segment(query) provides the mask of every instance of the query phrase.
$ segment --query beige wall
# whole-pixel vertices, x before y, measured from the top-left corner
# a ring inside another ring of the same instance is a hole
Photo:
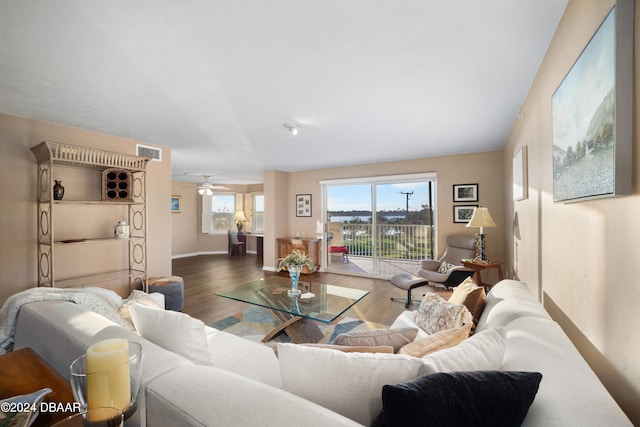
[[[640,236],[637,213],[640,208],[637,171],[633,176],[633,192],[632,196],[586,201],[571,204],[553,203],[552,186],[552,159],[551,96],[612,6],[612,1],[592,0],[570,0],[561,22],[504,150],[504,165],[507,184],[511,181],[512,158],[520,147],[527,144],[529,153],[529,199],[512,203],[510,185],[505,185],[505,245],[509,268],[535,292],[544,299],[545,306],[568,333],[619,403],[635,424],[640,426],[640,364],[637,356],[640,352],[640,331],[636,326],[640,321],[640,286],[635,269],[635,254]],[[637,79],[640,72],[637,59],[640,46],[640,12],[636,4],[635,21],[635,100],[640,89]],[[634,170],[638,168],[638,134],[634,128]],[[634,123],[639,116],[638,106],[635,102]]]
[[[0,286],[0,304],[15,293],[37,285],[36,206],[36,162],[29,148],[44,140],[49,140],[134,154],[136,141],[33,120],[0,114],[0,178],[3,185],[3,194],[0,200],[0,271],[2,275]],[[171,260],[170,215],[169,210],[171,154],[169,148],[163,147],[163,162],[149,162],[147,177],[148,203],[147,207],[148,223],[147,253],[149,274],[162,276],[171,274]],[[92,209],[84,216],[84,221],[72,220],[67,222],[62,214],[56,216],[57,227],[74,234],[90,223],[104,227],[107,236],[113,232],[113,227],[118,220],[125,219],[120,212],[113,213],[107,207],[105,211]],[[107,261],[76,248],[70,256],[56,258],[56,269],[62,275],[81,266],[101,267]],[[60,168],[61,173],[68,177],[62,181],[68,191],[73,191],[74,185],[82,185],[77,178]],[[104,247],[109,250],[109,243]]]
[[[182,205],[180,213],[172,213],[171,217],[172,225],[172,254],[174,258],[204,254],[227,254],[228,238],[226,234],[216,234],[210,235],[201,232],[202,210],[202,197],[197,193],[198,183],[173,181],[172,186],[172,195],[181,197]],[[230,189],[227,191],[237,193],[237,209],[244,209],[246,219],[244,231],[248,232],[251,228],[251,193],[263,193],[263,184],[255,184],[253,185],[224,185]],[[247,252],[256,253],[256,238],[247,237]]]
[[[450,234],[463,234],[474,235],[479,229],[465,228],[465,224],[453,223],[453,195],[452,186],[456,184],[479,183],[479,204],[488,207],[498,227],[484,230],[487,235],[487,255],[490,259],[503,260],[503,228],[504,224],[503,191],[504,182],[501,151],[485,153],[418,159],[340,168],[322,169],[293,173],[269,173],[265,176],[277,175],[272,179],[265,179],[265,192],[267,202],[271,196],[277,196],[277,202],[269,206],[267,213],[276,232],[270,237],[293,236],[297,233],[305,237],[314,237],[316,232],[316,221],[321,219],[321,204],[322,196],[319,182],[323,180],[433,172],[437,173],[437,214],[436,219],[439,233],[438,246],[440,255],[444,248],[444,237]],[[312,194],[312,217],[295,217],[295,194]],[[274,240],[269,240],[273,246],[273,254],[265,253],[264,263],[266,268],[274,268],[276,258],[275,244]],[[265,246],[269,238],[265,234]]]

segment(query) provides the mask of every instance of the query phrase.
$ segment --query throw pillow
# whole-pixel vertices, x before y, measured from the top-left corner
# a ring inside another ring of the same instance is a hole
[[[397,352],[400,354],[404,354],[420,358],[436,351],[456,346],[466,339],[469,336],[472,324],[470,323],[459,328],[454,328],[438,332],[425,338],[419,339],[405,345]]]
[[[323,406],[349,418],[363,425],[371,425],[372,420],[379,415],[382,409],[381,389],[386,384],[403,383],[421,376],[422,360],[404,355],[375,353],[346,353],[323,348],[304,346],[286,343],[278,343],[277,348],[284,390]]]
[[[120,316],[126,321],[131,323],[132,321],[130,311],[130,307],[134,304],[138,304],[153,308],[162,308],[158,304],[155,299],[145,292],[138,290],[133,290],[127,299],[125,299],[119,311]]]
[[[463,305],[450,303],[435,293],[427,293],[423,298],[419,307],[415,313],[415,321],[418,327],[431,334],[444,330],[454,328],[458,328],[467,323],[472,323],[472,316],[468,309]]]
[[[488,426],[518,426],[522,424],[538,390],[542,375],[536,372],[475,371],[471,372],[439,373],[428,375],[404,384],[392,385],[385,385],[382,390],[383,409],[382,418],[384,427],[403,427],[413,425],[446,426]]]
[[[445,274],[447,274],[449,271],[450,270],[456,267],[458,267],[457,265],[449,263],[445,261],[443,261],[440,265],[437,271],[440,273]]]
[[[380,353],[393,354],[394,350],[392,346],[353,346],[337,345],[314,343],[299,344],[302,345],[319,348],[324,348],[336,350],[344,352],[369,353]]]
[[[346,346],[362,346],[366,347],[387,346],[392,346],[395,352],[405,345],[415,340],[418,330],[417,328],[409,328],[387,329],[382,329],[355,331],[339,334],[334,340],[334,344]]]
[[[486,301],[486,294],[484,288],[480,286],[478,286],[472,278],[466,278],[460,285],[456,286],[448,300],[451,303],[464,305],[472,313],[474,324],[477,324],[479,318],[484,308]]]
[[[504,327],[486,330],[473,335],[456,346],[434,352],[422,358],[424,365],[423,373],[481,370],[497,370],[501,369],[505,351],[505,337],[506,333]]]
[[[197,364],[214,366],[214,362],[208,347],[204,323],[183,313],[153,308],[134,303],[129,309],[136,329],[141,336],[159,346],[183,356]]]

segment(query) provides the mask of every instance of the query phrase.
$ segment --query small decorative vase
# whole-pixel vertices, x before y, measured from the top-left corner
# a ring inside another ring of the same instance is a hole
[[[298,314],[302,313],[300,311],[299,303],[298,301],[299,295],[291,295],[292,300],[291,311],[289,311],[293,314]]]
[[[287,267],[290,277],[291,277],[292,287],[288,292],[288,295],[300,295],[302,292],[298,288],[298,281],[300,273],[303,267],[299,265],[290,265]]]
[[[114,228],[114,237],[117,238],[124,239],[128,239],[130,236],[130,228],[126,221],[119,221]]]
[[[53,187],[53,196],[54,200],[62,200],[62,199],[64,195],[65,188],[61,185],[61,181],[57,180],[55,180],[55,184]]]

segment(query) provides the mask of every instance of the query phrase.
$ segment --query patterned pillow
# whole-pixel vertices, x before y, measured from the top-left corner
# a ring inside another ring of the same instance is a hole
[[[454,269],[452,268],[457,267],[457,265],[449,263],[445,261],[443,261],[437,271],[440,273],[445,274],[449,272],[449,270]]]
[[[424,297],[419,307],[415,312],[415,321],[418,327],[431,334],[447,329],[458,328],[464,325],[472,322],[472,316],[468,309],[463,305],[450,303],[435,293],[427,293]]]

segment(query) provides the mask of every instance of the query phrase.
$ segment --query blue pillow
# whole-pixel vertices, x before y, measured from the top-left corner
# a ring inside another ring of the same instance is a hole
[[[385,385],[382,390],[383,410],[377,424],[386,427],[404,427],[413,425],[426,426],[462,426],[466,427],[477,426],[520,426],[525,418],[538,390],[542,375],[536,372],[492,371],[474,371],[468,372],[435,373],[417,379],[407,383],[395,385]]]

